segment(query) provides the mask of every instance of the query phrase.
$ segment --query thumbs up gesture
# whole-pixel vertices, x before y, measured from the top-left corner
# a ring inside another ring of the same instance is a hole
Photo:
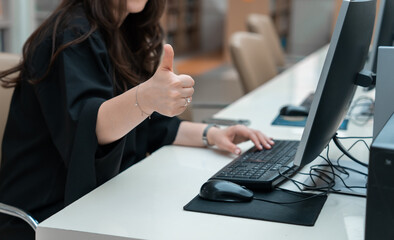
[[[164,48],[164,51],[162,61],[159,67],[160,70],[160,68],[165,71],[166,70],[173,72],[173,71],[174,52],[172,46],[168,44],[165,44],[163,48]]]
[[[191,102],[194,91],[194,81],[189,75],[176,75],[173,71],[174,52],[172,47],[167,43],[164,47],[164,55],[161,63],[153,76],[147,81],[140,85],[138,96],[141,107],[148,112],[151,113],[155,111],[163,115],[171,117],[181,114]]]

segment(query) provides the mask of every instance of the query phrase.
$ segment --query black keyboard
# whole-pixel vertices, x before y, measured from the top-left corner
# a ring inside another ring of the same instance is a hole
[[[274,186],[278,184],[286,178],[282,175],[290,176],[294,171],[293,160],[296,153],[299,141],[275,140],[275,144],[272,149],[266,150],[268,149],[259,150],[255,147],[252,148],[232,161],[213,176],[212,179],[219,179],[231,181],[251,189],[255,189],[267,191],[272,190]]]

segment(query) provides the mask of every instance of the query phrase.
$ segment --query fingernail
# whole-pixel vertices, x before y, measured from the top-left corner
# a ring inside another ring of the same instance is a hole
[[[236,149],[235,152],[235,154],[240,155],[241,151],[240,149]]]
[[[270,145],[271,144],[272,144],[276,143],[272,140],[269,140]]]

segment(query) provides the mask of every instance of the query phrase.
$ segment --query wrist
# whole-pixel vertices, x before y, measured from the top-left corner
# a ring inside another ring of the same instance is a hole
[[[150,116],[154,111],[148,93],[149,86],[145,83],[147,82],[143,82],[136,87],[136,102],[140,108],[143,113]]]
[[[213,136],[214,134],[212,133],[219,129],[218,125],[212,124],[208,124],[204,129],[202,136],[202,140],[205,146],[214,146],[215,144],[215,142]]]

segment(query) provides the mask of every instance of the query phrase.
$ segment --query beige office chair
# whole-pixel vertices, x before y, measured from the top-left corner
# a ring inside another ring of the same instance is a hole
[[[4,130],[8,116],[9,108],[13,91],[13,88],[9,88],[7,89],[0,86],[0,143],[2,142]],[[6,204],[0,203],[0,213],[2,213],[16,217],[20,218],[26,222],[35,230],[37,227],[38,222],[24,211],[15,207],[10,206]],[[18,64],[20,60],[20,56],[15,54],[5,53],[0,53],[0,71],[2,71]],[[0,157],[1,155],[1,144],[0,145]]]
[[[270,16],[265,15],[261,14],[249,14],[247,20],[247,27],[249,31],[260,34],[266,38],[268,43],[270,47],[270,51],[274,59],[277,66],[284,67],[286,63],[285,53],[280,43],[280,40]]]
[[[262,14],[249,14],[247,20],[247,27],[248,31],[260,34],[266,38],[269,46],[269,50],[275,60],[276,65],[280,71],[284,70],[289,67],[293,65],[303,58],[299,56],[294,56],[286,55],[281,43],[280,39],[276,30],[273,22],[270,16]]]
[[[268,45],[265,38],[259,34],[247,32],[236,32],[231,36],[230,43],[230,51],[232,60],[239,74],[242,85],[245,93],[249,92],[276,76],[278,72],[271,54],[270,54]]]
[[[2,141],[4,130],[8,115],[9,108],[13,91],[13,88],[6,88],[0,87],[0,137],[1,141]],[[15,54],[5,53],[0,53],[0,71],[2,71],[12,67],[19,63],[20,59],[20,56]],[[1,155],[1,144],[0,146],[0,157]]]

